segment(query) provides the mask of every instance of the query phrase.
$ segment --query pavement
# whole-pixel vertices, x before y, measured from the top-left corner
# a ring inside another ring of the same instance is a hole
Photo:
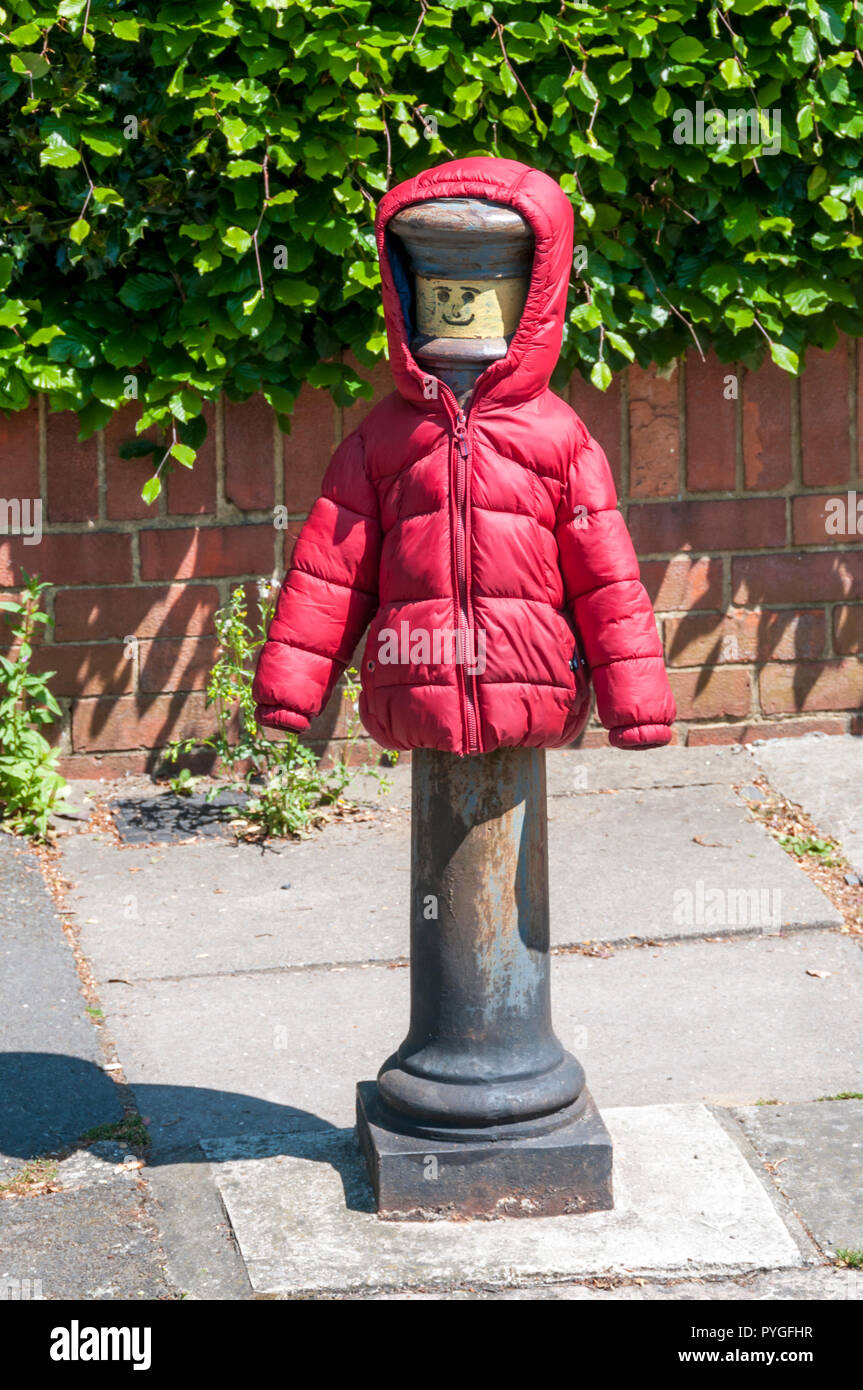
[[[766,785],[800,806],[857,866],[863,837],[863,739],[807,736],[735,748],[565,751],[548,754],[554,1028],[580,1059],[615,1145],[615,1209],[589,1215],[475,1222],[379,1222],[352,1133],[355,1083],[372,1077],[406,1031],[408,1004],[409,764],[394,768],[388,797],[359,774],[352,789],[361,811],[298,842],[236,844],[222,814],[136,779],[72,785],[79,818],[60,823],[67,917],[92,982],[88,1015],[70,943],[29,850],[0,833],[0,1295],[54,1298],[637,1299],[846,1299],[863,1297],[863,1271],[837,1263],[837,1251],[863,1251],[863,937],[753,814]],[[152,1141],[142,1168],[128,1141],[111,1129],[131,1107],[144,1118]],[[112,796],[119,837],[86,818],[93,797]],[[854,897],[863,924],[863,886]]]

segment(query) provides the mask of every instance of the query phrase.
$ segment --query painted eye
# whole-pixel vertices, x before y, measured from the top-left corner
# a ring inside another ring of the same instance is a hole
[[[472,290],[463,290],[463,301],[465,305],[469,304],[474,300],[475,296],[475,292]]]
[[[439,302],[445,303],[449,302],[450,292],[448,288],[439,287],[436,292]]]

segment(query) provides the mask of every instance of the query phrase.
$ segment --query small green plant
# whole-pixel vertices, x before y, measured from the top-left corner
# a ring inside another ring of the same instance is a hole
[[[55,672],[37,673],[30,669],[33,653],[33,638],[37,625],[52,625],[53,621],[41,606],[42,593],[51,586],[23,571],[26,587],[21,600],[5,598],[0,602],[0,612],[11,616],[11,656],[0,656],[0,823],[12,832],[40,840],[47,838],[49,815],[64,801],[67,782],[57,770],[57,754],[40,731],[40,727],[52,723],[62,712],[47,684]]]
[[[80,1137],[79,1143],[85,1146],[99,1141],[114,1141],[127,1144],[131,1147],[139,1149],[149,1147],[151,1138],[142,1118],[136,1114],[129,1114],[120,1121],[113,1123],[99,1125],[88,1130]]]
[[[816,859],[826,867],[836,867],[840,861],[837,855],[837,844],[832,840],[809,835],[799,835],[785,834],[778,837],[779,842],[786,851],[799,858],[810,856]]]
[[[175,778],[170,779],[169,784],[174,793],[181,796],[191,796],[202,779],[194,775],[188,767],[183,767]]]
[[[846,1267],[858,1269],[863,1267],[863,1250],[850,1250],[842,1248],[836,1250],[836,1256],[837,1262]]]
[[[256,721],[252,688],[257,654],[264,641],[275,606],[277,588],[271,581],[258,582],[260,617],[255,629],[250,625],[246,593],[242,585],[233,590],[228,604],[214,615],[220,652],[209,679],[206,694],[207,705],[216,708],[217,733],[203,740],[193,738],[172,742],[166,755],[173,764],[182,756],[204,748],[214,751],[228,775],[226,781],[248,797],[234,826],[244,838],[263,838],[267,836],[301,836],[326,819],[329,811],[343,803],[343,792],[356,771],[350,759],[360,733],[358,673],[351,668],[345,673],[344,688],[352,713],[336,764],[325,769],[296,733],[289,732],[276,739],[268,738]],[[389,784],[380,769],[364,763],[361,770],[377,778],[383,791]],[[182,792],[193,779],[182,772],[171,783],[173,790]],[[206,796],[212,801],[221,789],[214,785]]]
[[[863,1100],[863,1092],[855,1091],[844,1091],[835,1094],[817,1098],[818,1102],[826,1101]]]

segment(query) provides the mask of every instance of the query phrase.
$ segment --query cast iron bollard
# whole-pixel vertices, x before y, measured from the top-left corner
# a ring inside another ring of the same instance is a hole
[[[505,747],[489,754],[463,758],[436,750],[418,749],[412,753],[411,1011],[409,1034],[372,1081],[357,1087],[357,1127],[381,1215],[399,1219],[544,1215],[607,1209],[613,1205],[611,1140],[586,1088],[583,1069],[556,1038],[551,1024],[546,794],[544,750]],[[408,248],[415,277],[418,332],[411,345],[417,361],[452,388],[463,410],[479,374],[505,352],[524,305],[533,250],[531,228],[513,209],[476,200],[449,199],[415,205],[394,217],[391,226]]]

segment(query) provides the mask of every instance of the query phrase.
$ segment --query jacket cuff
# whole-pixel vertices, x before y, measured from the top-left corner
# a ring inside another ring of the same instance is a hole
[[[642,724],[612,728],[609,732],[609,741],[615,748],[624,749],[652,748],[667,745],[672,738],[672,726],[668,724]]]
[[[260,726],[294,732],[304,732],[309,728],[310,720],[297,711],[272,706],[256,704],[255,709],[255,719]]]

